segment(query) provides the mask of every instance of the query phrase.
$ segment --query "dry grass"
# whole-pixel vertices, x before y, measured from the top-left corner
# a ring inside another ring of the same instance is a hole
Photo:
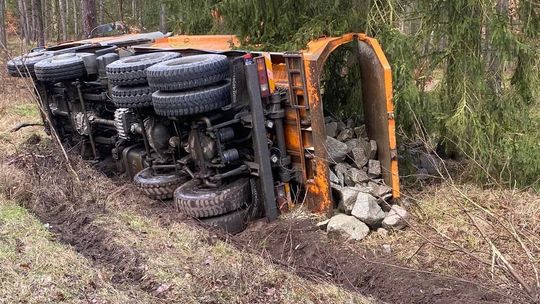
[[[534,268],[540,267],[540,195],[531,191],[522,191],[482,189],[477,186],[465,184],[459,185],[457,189],[449,181],[440,184],[429,186],[419,192],[408,194],[415,199],[410,210],[414,216],[409,230],[392,233],[387,238],[373,233],[363,243],[374,251],[381,251],[384,244],[390,245],[393,253],[400,261],[413,267],[486,283],[504,288],[512,288],[521,289],[514,278],[504,271],[500,259],[495,258],[493,247],[487,240],[491,240],[494,245],[533,289],[537,283]],[[483,207],[495,216],[490,216],[484,211],[477,208],[475,204]],[[524,250],[514,231],[527,250]]]

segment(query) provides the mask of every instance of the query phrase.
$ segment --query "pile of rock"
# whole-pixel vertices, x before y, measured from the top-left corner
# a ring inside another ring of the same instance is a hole
[[[331,171],[330,179],[334,197],[338,208],[337,215],[319,225],[327,230],[329,236],[338,236],[355,240],[360,240],[367,236],[371,230],[380,230],[382,234],[388,232],[383,230],[393,230],[402,229],[407,226],[409,215],[405,209],[397,205],[392,206],[389,202],[392,197],[392,188],[386,185],[382,179],[381,165],[377,158],[377,142],[369,139],[366,132],[365,126],[355,126],[327,118],[326,130],[327,136],[326,144],[328,152]]]

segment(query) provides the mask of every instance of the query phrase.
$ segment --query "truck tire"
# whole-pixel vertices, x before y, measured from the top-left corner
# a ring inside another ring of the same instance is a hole
[[[149,67],[160,62],[180,57],[180,53],[170,52],[158,52],[154,53],[150,53],[127,57],[121,59],[113,62],[106,66],[107,76],[111,85],[120,85],[125,86],[143,84],[147,84],[146,69]]]
[[[182,173],[178,174],[174,173],[166,174],[156,174],[152,168],[146,168],[135,175],[134,182],[141,192],[151,199],[164,200],[173,198],[175,190],[180,186],[189,180],[189,175]]]
[[[112,88],[112,93],[111,95],[113,103],[119,108],[144,108],[152,106],[152,94],[155,90],[146,85],[141,86],[130,87],[128,86],[116,86]]]
[[[245,209],[241,209],[221,216],[202,219],[201,222],[207,225],[220,228],[231,234],[236,234],[242,232],[247,227],[248,213]]]
[[[202,187],[202,182],[197,179],[192,180],[184,184],[177,189],[174,194],[174,198],[175,204],[180,212],[193,217],[202,218],[212,217],[222,215],[231,212],[247,205],[250,199],[249,178],[241,178],[216,188],[208,188]]]
[[[7,68],[9,76],[20,77],[35,77],[34,68],[35,64],[45,59],[50,58],[54,56],[52,52],[42,51],[32,52],[16,57],[12,59],[7,62]]]
[[[67,54],[62,54],[40,61],[34,65],[35,74],[37,79],[46,82],[57,82],[67,80],[71,80],[83,77],[86,75],[86,69],[83,61],[83,57],[90,56],[94,56],[94,54],[88,53],[65,53]]]
[[[226,55],[210,54],[196,55],[173,59],[155,64],[147,69],[147,77],[149,85],[159,90],[167,92],[191,89],[216,83],[229,77],[229,63]]]
[[[155,111],[159,115],[169,117],[192,115],[207,112],[218,109],[229,104],[230,102],[230,81],[223,81],[223,82],[213,85],[189,91],[179,92],[168,92],[158,91],[152,94],[152,98]]]

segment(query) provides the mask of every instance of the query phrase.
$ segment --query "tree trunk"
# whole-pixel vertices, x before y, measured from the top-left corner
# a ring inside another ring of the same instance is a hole
[[[45,46],[45,40],[43,22],[43,17],[41,4],[41,0],[32,0],[33,15],[33,19],[35,22],[35,29],[37,45],[38,47],[42,47]]]
[[[63,41],[67,41],[67,31],[66,12],[66,0],[59,0],[59,12],[61,27],[60,25],[61,31],[61,36]]]
[[[163,0],[161,1],[160,2],[160,30],[162,33],[166,33],[167,31],[166,12],[166,4]]]
[[[77,4],[76,0],[72,0],[73,19],[74,41],[75,40],[77,40],[79,36],[78,18],[77,9]]]
[[[18,0],[17,3],[18,11],[19,11],[20,33],[24,44],[27,45],[29,44],[29,39],[27,29],[28,31],[27,25],[25,9],[25,5],[24,0]]]
[[[95,0],[82,0],[83,28],[84,37],[86,38],[90,37],[91,33],[92,30],[97,26],[96,21],[96,9]]]
[[[36,26],[37,28],[36,21],[35,6],[34,8],[35,3],[33,0],[29,0],[30,2],[30,18],[29,20],[31,37],[31,41],[37,41],[37,33]]]
[[[98,24],[100,25],[104,23],[103,13],[104,11],[104,0],[99,0],[98,3]]]
[[[5,0],[0,0],[0,47],[2,48],[7,47],[7,40],[5,22]]]
[[[124,18],[124,13],[123,4],[124,4],[123,0],[118,0],[119,8],[119,14],[120,20],[123,24]]]

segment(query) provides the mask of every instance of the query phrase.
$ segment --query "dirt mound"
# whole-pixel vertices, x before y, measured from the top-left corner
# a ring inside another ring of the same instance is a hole
[[[376,298],[389,303],[505,303],[509,300],[502,295],[485,289],[473,284],[435,274],[415,270],[393,264],[392,257],[378,257],[351,244],[344,244],[328,239],[324,233],[315,227],[315,223],[309,220],[299,220],[289,219],[270,224],[255,224],[239,235],[235,236],[235,241],[239,244],[254,251],[263,252],[276,262],[292,269],[299,275],[312,280],[332,282],[365,295],[370,295]]]

